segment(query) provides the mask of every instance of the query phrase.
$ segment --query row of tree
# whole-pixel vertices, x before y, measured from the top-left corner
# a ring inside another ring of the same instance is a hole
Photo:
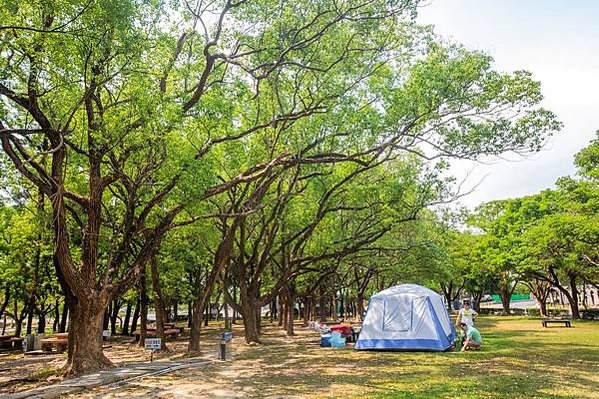
[[[513,199],[493,201],[481,205],[472,213],[461,218],[465,223],[461,232],[455,229],[444,236],[448,240],[442,248],[448,251],[448,256],[443,256],[448,262],[446,278],[439,284],[449,302],[465,291],[472,295],[477,308],[484,293],[498,292],[502,300],[504,312],[509,312],[510,298],[516,288],[521,284],[525,285],[539,302],[541,315],[547,315],[547,301],[553,289],[557,290],[568,300],[573,318],[580,318],[579,306],[581,302],[588,306],[585,296],[588,287],[599,290],[599,137],[576,155],[575,162],[578,170],[577,177],[563,177],[558,180],[554,189],[545,190],[537,194]]]
[[[214,296],[220,296],[243,317],[247,343],[260,341],[260,309],[278,298],[290,320],[296,299],[301,298],[304,308],[323,312],[337,292],[355,293],[354,305],[358,314],[371,281],[405,280],[436,273],[420,238],[435,231],[434,216],[426,209],[459,196],[451,178],[444,178],[445,158],[475,159],[482,155],[535,151],[561,126],[552,113],[540,107],[540,86],[527,72],[501,73],[493,70],[491,57],[441,40],[428,28],[413,23],[420,0],[309,0],[298,2],[264,0],[156,2],[137,0],[53,0],[22,2],[2,0],[0,4],[0,134],[4,205],[2,281],[16,318],[58,311],[68,313],[69,346],[66,373],[80,373],[111,366],[102,351],[101,333],[105,319],[118,317],[119,304],[138,302],[143,335],[148,304],[148,293],[152,293],[159,332],[168,308],[188,301],[191,312],[190,352],[199,350],[202,315]]]

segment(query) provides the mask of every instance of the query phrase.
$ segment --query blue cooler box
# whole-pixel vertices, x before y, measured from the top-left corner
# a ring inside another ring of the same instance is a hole
[[[325,335],[321,335],[320,344],[321,347],[331,347],[331,342],[330,342],[332,335],[330,334],[323,334]]]

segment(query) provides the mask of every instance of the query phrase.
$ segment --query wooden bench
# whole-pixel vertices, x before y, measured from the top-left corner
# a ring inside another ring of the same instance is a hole
[[[548,327],[548,324],[563,324],[565,328],[566,327],[571,327],[571,320],[567,319],[549,319],[545,320],[542,320],[542,324],[544,328]]]

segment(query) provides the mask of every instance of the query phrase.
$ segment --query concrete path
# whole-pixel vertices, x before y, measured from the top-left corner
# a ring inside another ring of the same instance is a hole
[[[46,386],[5,396],[2,398],[11,399],[22,399],[27,398],[34,399],[51,399],[60,397],[64,395],[73,394],[100,386],[124,384],[136,379],[164,374],[178,370],[189,368],[209,363],[211,360],[203,358],[197,358],[188,360],[174,361],[158,361],[151,363],[141,363],[131,364],[93,374],[85,375],[78,378],[65,380],[58,384],[54,385]]]

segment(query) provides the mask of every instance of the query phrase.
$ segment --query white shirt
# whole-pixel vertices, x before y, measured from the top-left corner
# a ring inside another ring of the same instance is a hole
[[[459,310],[460,321],[464,323],[471,328],[474,324],[473,319],[476,314],[477,316],[477,313],[472,309],[467,309],[463,308]]]

